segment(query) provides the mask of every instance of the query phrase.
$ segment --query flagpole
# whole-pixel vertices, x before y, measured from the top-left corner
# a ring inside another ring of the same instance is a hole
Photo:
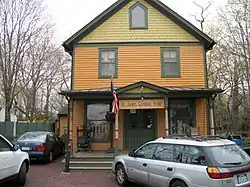
[[[111,125],[111,141],[110,146],[113,151],[111,152],[114,152],[114,143],[113,145],[114,137],[114,131],[115,133],[114,128],[114,123],[112,120]],[[113,74],[111,77],[111,83],[113,83]],[[111,109],[113,112],[113,106],[114,108],[113,104],[113,100],[112,98],[112,102],[111,106],[112,104],[112,109]]]

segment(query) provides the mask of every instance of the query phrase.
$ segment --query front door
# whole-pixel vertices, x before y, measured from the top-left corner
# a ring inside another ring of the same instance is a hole
[[[156,115],[156,110],[150,109],[147,109],[143,110],[125,110],[124,113],[124,141],[125,149],[130,150],[136,149],[137,148],[147,142],[155,139],[156,138],[155,133],[156,135],[156,120],[157,122]]]

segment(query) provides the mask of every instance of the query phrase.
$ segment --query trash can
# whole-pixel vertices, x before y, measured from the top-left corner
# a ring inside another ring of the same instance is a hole
[[[243,139],[241,135],[228,135],[228,139],[234,142],[239,146],[242,148],[243,148]]]

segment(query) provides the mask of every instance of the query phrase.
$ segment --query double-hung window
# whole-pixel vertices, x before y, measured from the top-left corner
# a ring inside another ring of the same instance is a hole
[[[162,48],[161,51],[162,71],[162,77],[180,77],[180,55],[179,48],[171,47],[167,48]]]
[[[117,53],[117,49],[109,48],[105,48],[107,49],[99,49],[99,78],[111,78],[113,75],[113,78],[117,78],[118,76],[117,58],[118,54]]]

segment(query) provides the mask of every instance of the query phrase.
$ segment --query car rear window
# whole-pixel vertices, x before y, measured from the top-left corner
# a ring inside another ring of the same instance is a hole
[[[246,164],[250,162],[250,158],[248,154],[236,144],[232,144],[230,145],[226,145],[210,147],[205,148],[208,154],[208,155],[212,161],[212,164],[218,166],[216,165],[223,166],[235,166],[242,165]]]
[[[45,141],[47,134],[42,132],[35,132],[37,133],[31,132],[33,133],[25,133],[18,138],[18,141]]]

